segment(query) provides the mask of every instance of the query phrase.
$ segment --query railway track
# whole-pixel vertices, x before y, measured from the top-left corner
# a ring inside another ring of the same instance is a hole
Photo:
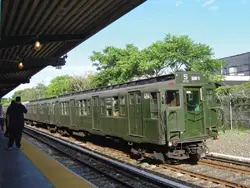
[[[186,185],[176,182],[172,180],[160,177],[142,170],[120,162],[96,153],[87,149],[80,147],[75,144],[56,138],[41,131],[36,130],[27,127],[24,129],[24,133],[31,137],[32,137],[47,145],[78,161],[89,168],[96,172],[95,179],[101,178],[105,178],[105,184],[116,185],[113,187],[151,187],[155,188],[160,187],[188,187],[193,185],[186,182]],[[96,182],[92,182],[93,184]]]
[[[228,161],[224,160],[219,162],[215,161],[207,160],[202,160],[198,162],[198,164],[214,167],[219,168],[225,170],[227,170],[240,173],[250,175],[250,169],[248,168],[242,168],[235,166],[230,165],[232,164],[231,160]],[[241,166],[244,167],[248,164],[242,163],[241,162]],[[226,164],[229,163],[231,164]],[[224,163],[221,163],[222,162]]]
[[[249,188],[249,186],[238,183],[224,179],[219,178],[212,176],[190,170],[185,169],[181,167],[175,166],[165,164],[161,166],[164,168],[169,169],[175,172],[177,172],[188,175],[192,177],[193,177],[201,179],[212,182],[218,184],[223,185],[227,187],[234,187]]]
[[[154,173],[160,176],[164,177],[169,175],[169,173],[165,174],[159,173],[157,172],[162,171],[159,169],[165,169],[171,173],[171,172],[175,172],[179,174],[188,175],[184,177],[189,177],[189,180],[185,178],[185,181],[190,182],[194,182],[191,180],[197,180],[197,177],[202,182],[207,182],[208,184],[204,186],[208,186],[211,182],[214,186],[218,185],[229,187],[249,187],[250,183],[248,181],[245,185],[245,182],[242,183],[242,181],[234,180],[234,176],[240,176],[244,177],[242,178],[249,177],[250,180],[250,170],[247,163],[224,159],[222,160],[216,157],[208,157],[203,160],[199,161],[198,165],[177,165],[179,166],[173,165],[157,165],[157,168],[159,171],[155,170],[150,171],[152,170],[145,169],[145,171]],[[224,173],[227,174],[227,172],[230,172],[235,173],[234,174],[233,177],[231,173],[232,180],[231,180],[226,177],[220,177],[220,173]],[[205,173],[209,172],[209,168],[211,168],[217,172],[214,174],[207,174]],[[200,171],[194,170],[193,171],[192,166],[196,166],[196,168],[201,169]],[[78,147],[79,147],[79,145],[74,143],[72,144]],[[203,184],[202,183],[198,183],[198,186]],[[194,186],[191,184],[189,184],[189,186]],[[90,148],[89,151],[93,152]],[[108,159],[111,160],[111,158]],[[127,161],[126,158],[125,161]]]
[[[250,168],[250,162],[236,160],[232,159],[219,157],[210,155],[209,155],[205,157],[205,159],[212,160],[212,161],[216,161],[223,162],[236,165],[243,166]]]

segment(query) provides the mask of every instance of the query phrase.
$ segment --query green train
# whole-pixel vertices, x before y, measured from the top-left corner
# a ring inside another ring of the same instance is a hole
[[[52,98],[33,101],[26,104],[28,111],[24,118],[32,124],[45,124],[52,131],[58,131],[71,134],[97,135],[121,140],[127,142],[131,148],[133,154],[142,158],[146,156],[159,160],[163,162],[167,159],[181,160],[190,158],[198,160],[205,155],[207,149],[205,143],[206,139],[217,136],[218,131],[217,127],[216,108],[214,94],[215,84],[208,81],[202,74],[194,72],[177,72],[177,73],[119,84],[100,88],[92,89],[80,92]]]

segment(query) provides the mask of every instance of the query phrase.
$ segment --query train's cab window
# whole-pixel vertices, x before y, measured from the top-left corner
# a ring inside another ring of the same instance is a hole
[[[112,104],[113,108],[113,116],[119,116],[119,103],[118,96],[114,96],[112,99],[112,102],[113,106]]]
[[[173,107],[180,106],[180,103],[179,90],[167,90],[165,93],[166,105],[169,107]]]
[[[200,94],[198,90],[189,90],[187,91],[186,92],[186,98],[187,110],[190,111],[200,111],[200,107],[199,102],[200,98]]]
[[[151,108],[151,117],[153,118],[157,118],[158,116],[158,101],[157,97],[158,99],[157,94],[157,92],[151,92],[150,95],[150,99],[151,103],[150,101],[151,105],[150,104]]]
[[[112,116],[112,98],[107,98],[105,99],[106,101],[106,116]]]

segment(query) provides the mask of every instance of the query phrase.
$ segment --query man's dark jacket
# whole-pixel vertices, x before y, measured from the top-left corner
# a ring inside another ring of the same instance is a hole
[[[9,106],[8,110],[7,108],[7,113],[9,116],[9,131],[12,132],[18,132],[22,131],[22,130],[24,126],[24,113],[27,113],[27,108],[26,110],[25,106],[20,103],[16,103],[14,104]]]

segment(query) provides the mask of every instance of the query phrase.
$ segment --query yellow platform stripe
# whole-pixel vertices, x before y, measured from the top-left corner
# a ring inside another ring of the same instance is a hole
[[[27,157],[43,174],[55,187],[64,188],[72,187],[73,188],[88,188],[95,187],[87,181],[82,178],[65,167],[38,149],[33,146],[32,144],[27,141],[23,139],[22,140],[22,151]]]

